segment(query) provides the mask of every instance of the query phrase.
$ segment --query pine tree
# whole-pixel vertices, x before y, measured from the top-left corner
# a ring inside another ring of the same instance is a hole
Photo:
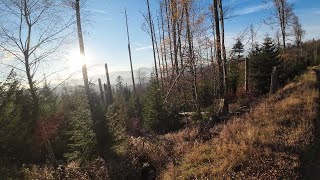
[[[85,101],[86,97],[85,91],[82,89],[78,89],[71,93],[67,93],[63,95],[62,100],[63,98],[64,109],[65,115],[69,125],[68,130],[69,142],[68,146],[68,150],[65,156],[69,161],[78,160],[82,162],[90,159],[95,157],[97,153],[97,146],[96,137],[93,128],[91,117],[90,109],[87,102]]]
[[[264,40],[264,41],[261,48],[256,47],[250,55],[251,69],[251,76],[254,80],[256,90],[262,94],[268,92],[270,88],[271,76],[273,67],[279,65],[279,59],[278,55],[279,55],[278,49],[276,45],[272,40],[271,38],[267,36]]]
[[[230,62],[229,63],[229,77],[228,81],[231,93],[234,95],[236,94],[240,78],[240,73],[239,62],[241,58],[243,58],[242,52],[243,54],[244,50],[244,46],[239,38],[237,40],[232,49],[232,57]]]
[[[179,124],[179,120],[177,116],[178,113],[174,112],[174,109],[168,109],[164,103],[164,98],[159,85],[155,79],[152,79],[149,86],[148,86],[146,94],[144,103],[143,112],[144,125],[146,129],[151,130],[154,132],[159,133],[165,133],[171,131],[176,130]]]

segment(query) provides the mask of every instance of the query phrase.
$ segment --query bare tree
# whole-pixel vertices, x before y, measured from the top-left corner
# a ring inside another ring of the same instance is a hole
[[[158,71],[157,67],[156,52],[155,47],[154,32],[151,14],[150,7],[150,5],[149,0],[146,0],[147,4],[148,14],[148,20],[150,31],[151,38],[152,42],[153,52],[154,64],[156,79],[157,83],[159,83]]]
[[[302,41],[304,34],[305,36],[305,31],[303,29],[298,16],[294,16],[293,19],[293,34],[295,38],[295,43],[297,47],[301,47],[302,45]]]
[[[138,81],[139,87],[142,88],[142,86],[146,83],[147,79],[147,75],[146,72],[142,71],[140,70],[142,69],[138,69],[137,74],[136,72],[136,77]]]
[[[25,74],[28,83],[29,89],[33,103],[33,112],[34,118],[37,118],[39,114],[39,102],[36,84],[35,82],[37,73],[40,66],[43,63],[59,49],[66,41],[68,36],[71,32],[70,28],[74,23],[74,15],[66,16],[66,6],[64,6],[63,1],[57,0],[0,0],[0,9],[2,13],[0,20],[0,46],[1,50],[8,54],[10,54],[12,58],[17,64],[13,66],[9,66]]]
[[[128,49],[129,56],[131,71],[132,79],[133,87],[134,95],[136,94],[136,90],[134,78],[133,68],[132,63],[131,48],[130,41],[130,37],[128,23],[127,12],[125,8],[125,13],[126,27],[127,33]]]
[[[266,22],[266,24],[276,24],[280,26],[280,28],[282,39],[282,44],[284,49],[286,49],[286,38],[288,34],[287,30],[294,16],[293,8],[293,4],[291,2],[290,4],[288,0],[273,0],[273,10],[274,10],[271,15]]]
[[[223,48],[222,47],[220,30],[221,26],[225,24],[222,23],[218,23],[221,21],[219,21],[223,12],[219,6],[222,6],[222,2],[221,4],[220,0],[213,0],[213,7],[214,23],[216,39],[216,59],[218,63],[219,74],[220,92],[220,96],[224,99],[223,104],[221,111],[221,113],[226,113],[228,110],[228,102],[226,94],[227,93],[227,89],[226,70],[226,65],[224,61],[222,59],[222,55],[221,53]],[[219,8],[220,10],[220,15],[219,12]]]

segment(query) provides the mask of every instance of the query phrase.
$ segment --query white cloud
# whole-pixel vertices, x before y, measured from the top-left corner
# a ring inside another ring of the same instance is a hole
[[[107,14],[107,12],[103,10],[93,9],[86,9],[86,10],[91,12],[103,14]]]
[[[134,42],[133,44],[132,42],[133,45],[138,46],[143,46],[143,44]]]
[[[262,3],[264,4],[260,4],[255,6],[247,7],[235,12],[236,15],[244,15],[253,13],[258,12],[263,10],[268,9],[272,6],[272,3]]]
[[[154,47],[150,46],[145,46],[143,47],[135,48],[135,51],[143,51],[150,50]]]

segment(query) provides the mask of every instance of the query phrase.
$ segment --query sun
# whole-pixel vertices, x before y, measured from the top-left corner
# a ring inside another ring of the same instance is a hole
[[[83,64],[86,63],[86,59],[85,56],[81,55],[79,51],[73,50],[72,50],[68,56],[67,54],[68,63],[68,67],[73,70],[81,70]]]

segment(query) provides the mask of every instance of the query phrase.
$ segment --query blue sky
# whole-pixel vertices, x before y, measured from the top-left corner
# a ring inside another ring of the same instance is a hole
[[[142,14],[146,12],[146,8],[145,0],[93,0],[86,4],[85,10],[90,14],[89,18],[94,20],[85,26],[85,43],[86,51],[92,67],[92,71],[99,73],[103,73],[103,65],[106,61],[109,65],[110,71],[116,71],[129,70],[130,67],[128,58],[126,33],[124,17],[124,8],[127,7],[128,13],[132,47],[133,63],[134,68],[145,67],[152,67],[153,59],[151,45],[151,41],[149,35],[143,31],[141,27],[144,20]],[[238,34],[252,23],[258,31],[258,39],[262,39],[264,35],[268,34],[273,37],[275,33],[270,27],[263,24],[262,22],[269,14],[268,4],[266,4],[261,0],[225,0],[225,4],[230,4],[233,8],[233,13],[239,15],[226,21],[226,44],[230,47],[234,42]],[[305,39],[320,38],[320,25],[319,21],[320,13],[320,0],[290,0],[295,6],[295,13],[299,16],[306,33]],[[157,6],[158,0],[149,0],[152,8]],[[78,44],[73,44],[74,48],[77,48]]]

